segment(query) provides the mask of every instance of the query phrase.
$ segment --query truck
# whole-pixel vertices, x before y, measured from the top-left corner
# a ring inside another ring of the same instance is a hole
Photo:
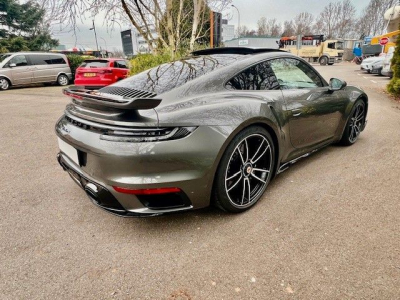
[[[331,65],[342,61],[344,50],[344,41],[334,39],[326,40],[323,35],[310,35],[308,36],[301,36],[283,37],[280,39],[279,46],[280,49],[287,51],[300,57],[310,62],[318,62],[322,65]]]

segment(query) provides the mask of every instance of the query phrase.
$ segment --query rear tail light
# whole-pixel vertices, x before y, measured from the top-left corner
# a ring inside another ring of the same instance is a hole
[[[135,195],[156,195],[165,194],[178,193],[182,191],[178,188],[174,187],[170,188],[164,188],[144,189],[130,189],[121,187],[113,186],[114,190],[120,193]]]
[[[101,135],[99,139],[117,142],[153,142],[171,140],[175,140],[183,138],[191,134],[197,127],[176,127],[174,128],[162,128],[152,129],[150,128],[146,129],[128,130],[109,130]]]
[[[111,70],[101,70],[97,73],[102,74],[111,74],[114,72]]]

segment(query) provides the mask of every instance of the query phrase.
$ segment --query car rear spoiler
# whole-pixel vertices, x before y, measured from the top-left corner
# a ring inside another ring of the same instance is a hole
[[[162,100],[154,98],[138,97],[132,98],[124,96],[110,94],[106,93],[102,93],[96,90],[90,90],[86,89],[82,86],[70,86],[70,87],[63,89],[63,94],[73,98],[78,101],[100,107],[110,108],[124,110],[141,110],[152,109],[156,107],[160,104]]]

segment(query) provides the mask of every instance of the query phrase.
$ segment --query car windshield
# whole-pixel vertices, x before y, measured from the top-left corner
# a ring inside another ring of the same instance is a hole
[[[145,71],[131,77],[117,84],[119,86],[160,94],[169,91],[182,85],[189,81],[211,72],[216,69],[226,66],[239,60],[244,59],[247,55],[225,54],[220,54],[218,55],[198,56],[186,58],[169,63],[166,63],[154,68]]]
[[[80,67],[87,68],[103,68],[108,66],[108,61],[106,60],[86,60],[88,61],[84,61],[80,66]]]
[[[0,64],[2,62],[7,58],[11,56],[11,54],[3,54],[1,55],[0,56]]]

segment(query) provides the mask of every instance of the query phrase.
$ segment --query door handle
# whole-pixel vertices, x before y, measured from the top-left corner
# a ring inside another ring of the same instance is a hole
[[[302,115],[301,114],[301,110],[297,109],[293,110],[292,111],[292,116],[295,117]]]

